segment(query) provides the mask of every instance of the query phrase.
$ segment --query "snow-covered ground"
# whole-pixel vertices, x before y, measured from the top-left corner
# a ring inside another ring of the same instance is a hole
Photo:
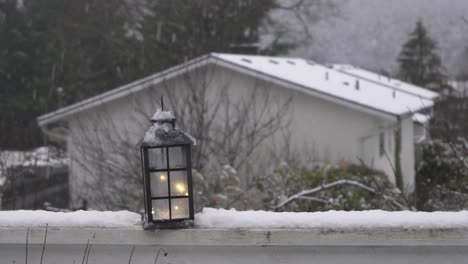
[[[17,167],[60,167],[68,165],[69,161],[65,154],[56,148],[43,146],[29,151],[24,151],[6,150],[0,151],[0,187],[5,183],[6,179],[7,169]]]
[[[204,208],[202,212],[196,215],[195,227],[206,229],[308,229],[312,228],[335,229],[355,229],[392,228],[436,228],[440,229],[463,228],[468,228],[468,211],[452,212],[412,212],[408,211],[390,212],[380,210],[347,212],[343,211],[334,211],[306,213],[254,211],[242,211],[208,208]],[[43,227],[47,226],[52,227],[126,227],[133,228],[141,226],[141,218],[139,214],[127,211],[112,212],[108,211],[80,211],[68,213],[57,212],[18,210],[20,211],[0,211],[0,227]]]
[[[15,167],[20,166],[24,167],[37,166],[62,166],[68,164],[68,159],[58,149],[51,147],[47,147],[39,147],[30,151],[10,151],[6,150],[0,152],[0,161],[4,167]]]

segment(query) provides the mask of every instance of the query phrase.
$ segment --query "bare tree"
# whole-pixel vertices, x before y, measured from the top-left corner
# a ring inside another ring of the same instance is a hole
[[[119,117],[110,110],[103,109],[90,120],[89,115],[75,120],[80,130],[75,132],[77,139],[73,140],[76,156],[72,156],[72,160],[80,169],[80,175],[75,175],[75,180],[82,183],[79,188],[81,199],[88,199],[91,204],[100,204],[102,209],[117,209],[121,208],[135,210],[142,208],[141,188],[142,184],[141,167],[138,149],[135,145],[135,131],[140,131],[140,137],[149,126],[149,115],[160,107],[159,99],[162,94],[168,103],[165,108],[173,112],[177,119],[177,125],[190,134],[198,141],[193,154],[193,167],[204,175],[212,186],[217,186],[219,169],[226,165],[238,172],[242,183],[240,187],[247,188],[256,171],[247,165],[250,161],[261,157],[263,143],[270,139],[288,123],[290,99],[276,98],[271,91],[272,84],[254,79],[241,80],[242,88],[233,78],[243,78],[233,72],[220,70],[209,66],[189,71],[174,79],[168,79],[159,86],[150,88],[145,96],[137,99],[134,121],[131,125],[123,125]],[[230,204],[236,203],[235,198]],[[238,95],[238,89],[243,91]],[[237,200],[243,199],[239,196]]]
[[[96,206],[100,209],[124,209],[136,211],[143,205],[142,195],[137,191],[142,189],[142,183],[141,168],[139,152],[135,144],[123,133],[113,133],[112,137],[106,138],[99,138],[103,135],[98,131],[90,131],[84,129],[78,133],[85,136],[77,140],[77,144],[74,144],[74,152],[76,156],[72,156],[72,162],[74,162],[74,168],[79,167],[79,174],[72,175],[72,181],[77,184],[73,192],[77,194],[80,200],[89,202],[92,206]],[[107,122],[106,129],[113,130],[111,129],[116,126]],[[73,203],[72,208],[78,205]]]

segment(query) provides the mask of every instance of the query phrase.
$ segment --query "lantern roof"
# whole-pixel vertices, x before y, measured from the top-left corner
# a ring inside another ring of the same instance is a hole
[[[154,122],[159,122],[170,121],[175,120],[175,116],[169,111],[159,110],[157,110],[155,114],[152,116],[151,121]]]
[[[192,136],[176,127],[175,122],[175,118],[173,114],[169,111],[158,110],[151,118],[152,125],[147,131],[144,136],[140,141],[139,146],[150,147],[157,147],[179,145],[196,145],[196,140]]]

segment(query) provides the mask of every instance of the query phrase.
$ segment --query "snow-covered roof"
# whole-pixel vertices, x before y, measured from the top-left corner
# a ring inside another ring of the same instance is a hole
[[[226,54],[222,53],[211,53],[173,67],[166,70],[77,103],[38,117],[38,122],[40,126],[58,121],[76,113],[134,93],[207,64],[215,64],[249,75],[266,80],[330,101],[360,110],[391,117],[407,115],[425,108],[433,106],[433,100],[439,95],[426,89],[394,80],[387,82],[379,79],[379,75],[358,68],[339,66],[328,67],[305,59],[297,58]]]
[[[426,124],[431,118],[431,116],[426,114],[416,113],[412,116],[413,121],[417,123],[424,124]]]
[[[345,64],[334,64],[330,67],[339,71],[361,78],[378,83],[379,84],[407,93],[414,94],[415,96],[427,99],[434,100],[439,97],[439,94],[428,89],[423,88],[397,79],[392,78],[354,66]]]
[[[349,74],[343,71],[321,65],[314,62],[299,58],[286,58],[262,56],[223,54],[214,54],[214,56],[220,59],[242,67],[256,73],[264,74],[274,78],[279,79],[293,85],[301,87],[303,91],[330,100],[337,99],[337,103],[349,103],[372,110],[396,116],[406,115],[434,105],[433,100],[439,95],[426,89],[406,84],[401,89],[378,82],[371,79]],[[404,83],[400,82],[402,87]]]

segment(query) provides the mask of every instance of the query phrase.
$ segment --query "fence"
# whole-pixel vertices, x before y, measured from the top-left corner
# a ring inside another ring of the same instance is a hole
[[[423,263],[427,264],[452,263],[467,263],[468,255],[468,229],[406,229],[402,228],[386,229],[361,229],[357,230],[335,229],[277,229],[273,230],[233,229],[193,229],[144,231],[139,228],[48,228],[46,237],[46,228],[0,228],[0,263],[10,263],[23,264],[28,256],[28,263],[39,263],[42,257],[44,263],[73,263],[104,264],[131,263],[135,264],[146,263],[192,263],[321,263],[371,264],[378,263]]]

